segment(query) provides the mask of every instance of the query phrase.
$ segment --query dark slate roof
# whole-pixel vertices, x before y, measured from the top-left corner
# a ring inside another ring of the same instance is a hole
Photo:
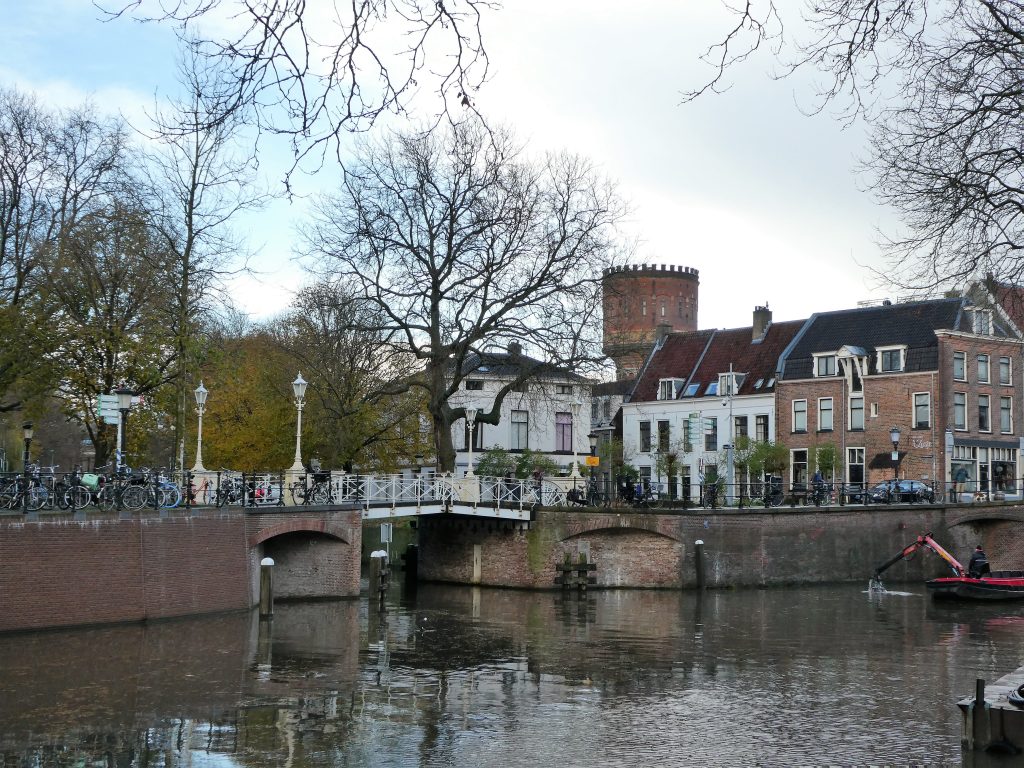
[[[771,392],[769,384],[774,377],[780,356],[804,324],[803,320],[772,323],[763,337],[756,341],[752,340],[752,327],[733,329],[669,334],[661,348],[656,350],[644,370],[632,397],[631,402],[656,400],[659,381],[666,378],[687,379],[687,385],[697,383],[699,387],[693,396],[704,397],[709,383],[718,381],[719,374],[728,372],[731,363],[734,372],[746,375],[737,393],[741,396]],[[687,399],[685,386],[680,399]]]
[[[590,383],[587,378],[565,368],[541,361],[520,353],[516,354],[504,352],[484,352],[479,354],[470,352],[461,368],[464,376],[484,375],[511,379],[519,375],[524,366],[537,367],[531,375],[535,378],[546,378],[567,380],[585,383]]]
[[[874,373],[874,353],[878,347],[906,345],[907,353],[904,370],[910,372],[936,370],[938,349],[935,331],[940,329],[957,330],[964,301],[961,297],[916,302],[898,303],[814,314],[785,357],[783,378],[787,380],[813,377],[813,353],[838,352],[844,345],[863,347],[868,354],[870,369]]]
[[[996,300],[1019,330],[1024,331],[1024,287],[996,282],[993,287],[993,291]]]
[[[591,393],[592,397],[609,396],[625,396],[631,391],[636,382],[636,379],[623,379],[619,380],[597,383],[592,386]]]

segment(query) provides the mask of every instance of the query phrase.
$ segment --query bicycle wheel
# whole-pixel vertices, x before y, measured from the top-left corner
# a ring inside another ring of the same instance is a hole
[[[307,495],[307,490],[303,484],[297,481],[288,488],[293,502],[296,505],[302,505],[306,503]]]
[[[5,486],[0,492],[0,508],[4,508],[11,509],[15,508],[15,502],[20,500],[20,495],[18,491],[16,482],[12,482]]]
[[[98,493],[95,501],[97,506],[102,510],[108,512],[114,509],[116,505],[116,488],[112,485],[105,485]]]
[[[181,497],[181,492],[176,484],[167,484],[160,487],[160,507],[165,508],[171,508],[175,507],[180,503]]]
[[[60,499],[61,508],[69,508],[75,510],[82,509],[88,505],[92,499],[92,495],[88,489],[79,485],[67,487],[62,499]]]
[[[323,505],[329,503],[331,494],[329,485],[326,483],[316,483],[312,491],[312,504]]]
[[[134,485],[130,485],[123,490],[122,499],[122,505],[129,510],[134,511],[141,510],[149,501],[147,492],[142,486]]]
[[[49,499],[49,492],[45,487],[39,486],[33,486],[28,491],[28,497],[26,503],[27,510],[36,511],[44,507]]]

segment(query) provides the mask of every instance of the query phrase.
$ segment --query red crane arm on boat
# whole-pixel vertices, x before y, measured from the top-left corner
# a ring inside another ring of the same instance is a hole
[[[897,562],[912,555],[918,550],[922,548],[930,549],[949,564],[956,576],[961,577],[965,576],[965,569],[956,559],[932,538],[930,532],[920,536],[912,543],[906,546],[900,553],[876,568],[875,577],[876,579],[886,570]]]

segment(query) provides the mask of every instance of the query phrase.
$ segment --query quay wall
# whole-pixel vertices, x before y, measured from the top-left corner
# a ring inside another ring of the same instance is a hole
[[[652,512],[633,510],[538,510],[534,523],[488,522],[463,517],[425,518],[419,521],[419,576],[421,580],[536,589],[560,588],[554,579],[566,556],[575,564],[582,555],[597,567],[591,572],[597,588],[696,588],[695,541],[702,540],[705,585],[710,588],[783,586],[796,584],[868,581],[875,569],[924,532],[932,532],[937,541],[965,563],[976,543],[983,543],[996,569],[1024,569],[1024,512],[1020,506],[994,503],[983,506],[916,505],[742,510]],[[914,582],[946,574],[949,569],[941,559],[926,550],[910,561],[900,561],[885,573],[886,582]]]
[[[157,513],[70,513],[8,514],[0,516],[0,632],[142,621],[249,609],[259,601],[259,561],[267,554],[275,558],[274,585],[276,599],[307,597],[358,597],[361,520],[358,510],[254,512],[237,509],[198,508]]]

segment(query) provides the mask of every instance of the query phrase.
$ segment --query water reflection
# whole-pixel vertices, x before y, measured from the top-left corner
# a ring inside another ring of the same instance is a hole
[[[605,766],[639,764],[748,765],[960,763],[958,698],[971,692],[976,676],[992,680],[1019,665],[1024,618],[1002,606],[939,606],[920,595],[866,595],[862,587],[713,592],[604,591],[583,596],[423,585],[412,595],[393,594],[386,614],[368,611],[366,601],[278,604],[271,629],[251,614],[69,632],[0,636],[0,765],[236,766]]]

